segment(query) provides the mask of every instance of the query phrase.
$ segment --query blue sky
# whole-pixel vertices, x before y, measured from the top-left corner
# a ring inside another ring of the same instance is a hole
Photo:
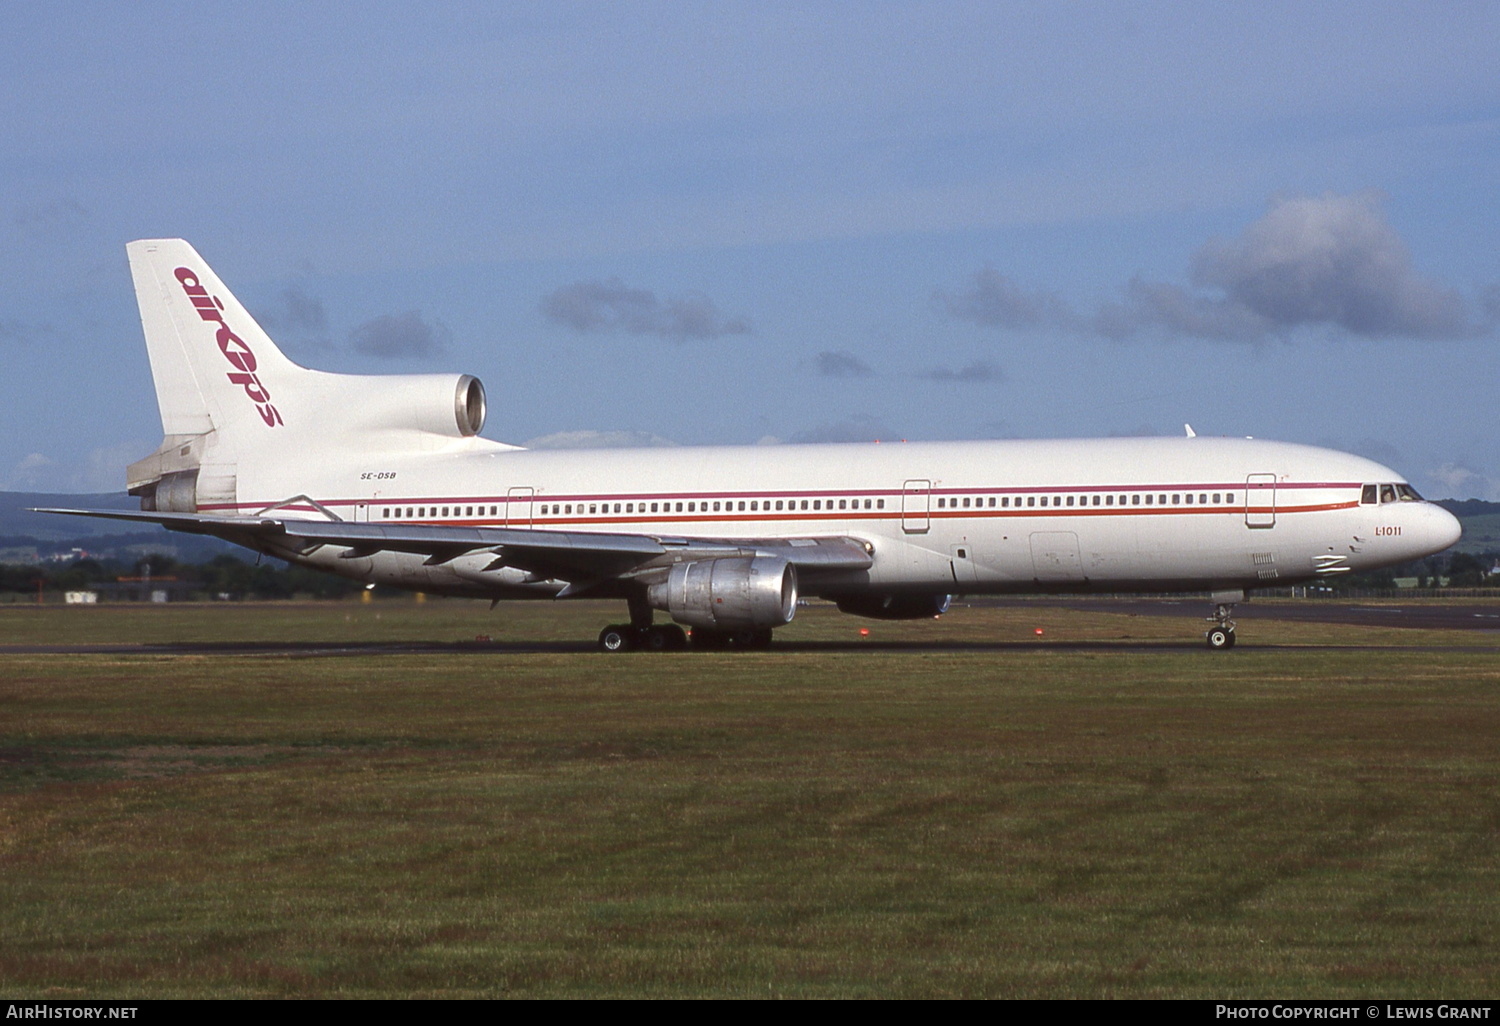
[[[0,489],[76,491],[121,488],[124,465],[154,449],[161,433],[122,246],[135,237],[187,237],[297,361],[336,372],[474,372],[488,386],[490,438],[543,444],[979,438],[1198,433],[1282,438],[1359,452],[1393,465],[1429,495],[1500,499],[1496,329],[1500,308],[1500,9],[1491,4],[850,3],[216,4],[9,4],[0,31]]]

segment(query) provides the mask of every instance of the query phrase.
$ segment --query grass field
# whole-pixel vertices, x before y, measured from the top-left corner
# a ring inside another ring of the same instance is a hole
[[[957,609],[938,622],[874,623],[803,609],[778,652],[604,656],[559,642],[589,640],[615,607],[379,602],[373,604],[0,609],[0,990],[10,996],[896,996],[1495,997],[1500,973],[1500,635],[1257,621],[1233,653],[1208,653],[1186,621],[1033,608]],[[498,644],[427,653],[24,655],[4,644],[146,641],[470,641],[486,633]]]

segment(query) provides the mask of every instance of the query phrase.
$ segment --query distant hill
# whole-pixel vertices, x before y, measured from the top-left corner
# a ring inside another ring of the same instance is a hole
[[[5,553],[4,561],[21,563],[78,547],[91,554],[130,559],[154,550],[190,562],[201,562],[223,553],[246,554],[246,550],[212,537],[172,532],[153,524],[29,512],[38,507],[115,510],[139,510],[139,500],[124,493],[74,494],[0,492],[0,551]]]
[[[1441,499],[1434,502],[1461,518],[1500,515],[1500,502],[1492,502],[1476,499],[1461,500],[1449,499]]]
[[[105,535],[134,534],[165,531],[153,525],[91,518],[63,516],[28,512],[30,508],[41,507],[122,510],[139,510],[139,500],[125,493],[71,494],[0,492],[0,537],[14,538],[21,537],[47,542]]]
[[[1500,503],[1476,499],[1461,500],[1446,499],[1435,502],[1459,518],[1462,524],[1463,535],[1452,551],[1479,554],[1500,552]]]

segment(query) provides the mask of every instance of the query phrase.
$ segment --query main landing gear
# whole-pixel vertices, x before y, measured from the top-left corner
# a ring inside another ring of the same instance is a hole
[[[768,628],[757,629],[749,628],[728,631],[714,630],[695,626],[691,632],[692,647],[696,649],[708,650],[737,649],[763,649],[769,647],[772,641],[772,631]]]
[[[598,646],[601,651],[613,653],[638,650],[659,652],[684,650],[689,647],[689,635],[677,624],[653,625],[653,610],[643,596],[629,598],[630,624],[610,624],[599,633]],[[761,629],[715,630],[695,626],[690,634],[693,649],[714,650],[730,648],[741,649],[762,649],[771,645],[772,631],[768,628]]]
[[[598,646],[601,651],[614,653],[635,650],[654,651],[677,651],[686,649],[688,645],[687,635],[682,628],[674,624],[653,626],[653,610],[642,593],[630,596],[628,603],[631,620],[630,624],[610,624],[599,633]]]
[[[676,624],[642,627],[625,624],[611,624],[601,631],[598,640],[599,649],[604,652],[645,651],[680,651],[689,647],[688,635]],[[763,649],[771,644],[773,632],[769,629],[749,629],[730,631],[719,631],[694,627],[691,633],[691,647],[696,650]]]
[[[1236,641],[1235,626],[1232,614],[1236,601],[1242,601],[1244,597],[1243,591],[1234,593],[1214,593],[1210,598],[1215,604],[1215,614],[1206,619],[1215,625],[1205,632],[1207,646],[1213,650],[1226,650],[1234,647]]]
[[[598,640],[599,649],[606,652],[618,652],[635,650],[658,651],[674,651],[686,649],[688,645],[687,636],[681,627],[673,624],[640,628],[625,624],[613,624],[605,627],[600,633]]]

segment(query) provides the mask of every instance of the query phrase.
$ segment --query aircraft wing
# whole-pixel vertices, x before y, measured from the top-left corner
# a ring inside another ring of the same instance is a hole
[[[246,517],[146,511],[36,509],[41,512],[161,524],[173,531],[212,535],[253,549],[268,544],[308,554],[324,544],[349,548],[344,558],[362,558],[386,551],[425,555],[430,566],[472,554],[491,553],[496,559],[489,567],[511,566],[550,579],[586,586],[610,579],[641,574],[684,560],[748,554],[781,556],[802,571],[862,570],[874,565],[869,544],[851,537],[743,538],[696,538],[624,533],[601,533],[424,524],[385,524],[291,518],[269,513]]]

